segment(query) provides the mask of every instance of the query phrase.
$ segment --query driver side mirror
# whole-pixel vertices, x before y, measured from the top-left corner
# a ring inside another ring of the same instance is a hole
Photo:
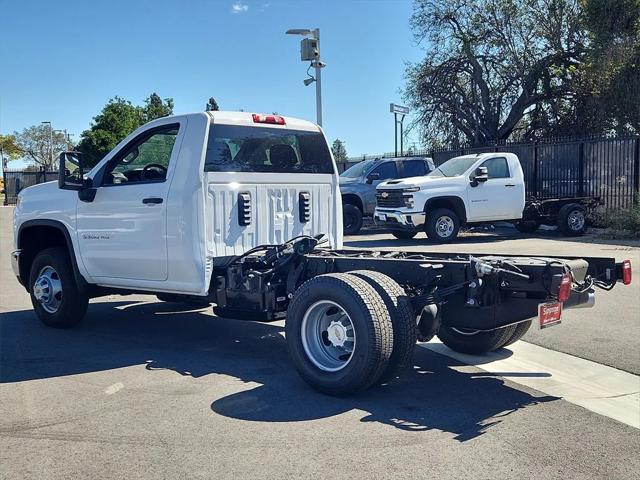
[[[372,184],[374,180],[375,181],[380,179],[380,174],[376,172],[375,173],[371,173],[367,175],[366,179],[366,183],[368,184]]]
[[[83,153],[72,151],[65,151],[60,154],[59,159],[59,172],[58,185],[60,189],[73,190],[81,191],[85,187]]]
[[[487,167],[483,167],[481,166],[476,169],[473,177],[473,181],[477,183],[485,182],[489,179]]]

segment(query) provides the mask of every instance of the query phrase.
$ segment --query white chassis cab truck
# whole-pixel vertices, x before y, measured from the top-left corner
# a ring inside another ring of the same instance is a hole
[[[549,258],[502,255],[427,254],[342,249],[341,203],[337,171],[322,130],[315,124],[286,117],[238,112],[205,112],[158,119],[134,131],[92,169],[85,168],[85,158],[76,152],[61,153],[59,180],[23,189],[14,213],[13,270],[30,295],[35,312],[45,324],[54,327],[73,327],[86,315],[89,298],[110,294],[150,293],[165,301],[197,301],[213,304],[215,314],[240,320],[265,321],[285,319],[286,340],[293,364],[304,379],[317,390],[334,395],[350,394],[393,379],[410,362],[415,343],[436,336],[456,351],[482,354],[518,341],[536,317],[542,326],[559,322],[562,308],[594,305],[594,287],[611,288],[619,281],[631,282],[630,262],[617,263],[611,258]]]
[[[578,236],[583,234],[586,228],[586,212],[600,204],[597,197],[571,197],[540,199],[525,196],[525,178],[518,158],[514,153],[492,152],[473,155],[465,155],[450,159],[425,176],[388,181],[377,185],[374,219],[375,223],[390,230],[395,237],[401,239],[412,239],[419,231],[425,231],[429,239],[437,243],[448,243],[456,238],[461,227],[501,221],[513,222],[522,233],[533,233],[541,224],[554,225],[566,236]]]

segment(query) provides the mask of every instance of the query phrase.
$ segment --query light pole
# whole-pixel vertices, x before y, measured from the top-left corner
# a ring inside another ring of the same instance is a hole
[[[51,121],[43,121],[42,124],[48,124],[49,126],[49,155],[49,162],[50,160],[49,166],[51,167],[53,164],[53,132],[52,125]]]
[[[327,65],[321,61],[320,46],[320,31],[318,27],[314,29],[288,29],[285,34],[296,35],[300,35],[305,37],[301,42],[301,61],[311,61],[311,67],[315,67],[315,77],[308,78],[304,80],[305,87],[314,82],[316,83],[316,102],[317,124],[322,127],[322,105],[321,82],[321,69]]]

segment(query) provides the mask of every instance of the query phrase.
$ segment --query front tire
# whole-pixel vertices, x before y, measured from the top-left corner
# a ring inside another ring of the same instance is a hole
[[[357,206],[350,204],[343,204],[343,230],[344,234],[349,235],[354,235],[358,233],[362,227],[363,223],[363,214],[361,210]]]
[[[300,376],[317,391],[332,395],[348,395],[366,389],[379,380],[389,363],[393,347],[393,329],[384,301],[371,285],[364,280],[349,274],[336,273],[317,276],[304,283],[295,293],[289,305],[285,324],[286,340],[291,359]]]
[[[578,204],[575,203],[571,204],[567,204],[560,209],[558,215],[558,228],[563,235],[571,237],[574,236],[580,236],[584,234],[586,230],[586,213],[584,208]]]
[[[446,208],[439,208],[427,213],[427,215],[425,227],[428,238],[434,242],[443,244],[451,242],[457,237],[460,226],[460,220],[457,214],[451,210]]]
[[[40,320],[47,326],[58,328],[67,328],[77,325],[85,316],[88,305],[88,296],[80,292],[77,286],[70,257],[67,250],[63,248],[48,248],[38,253],[32,262],[29,279],[30,295],[33,307]]]
[[[461,353],[477,355],[482,354],[502,348],[512,337],[517,326],[515,325],[502,328],[486,332],[461,329],[443,325],[438,332],[439,339],[447,346],[453,350]]]
[[[414,238],[417,234],[419,232],[411,231],[398,230],[396,231],[392,231],[391,233],[395,238],[400,239],[406,240]]]

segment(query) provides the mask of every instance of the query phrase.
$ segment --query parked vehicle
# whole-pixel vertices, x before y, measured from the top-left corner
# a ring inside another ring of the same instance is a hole
[[[376,204],[376,186],[383,181],[392,179],[423,176],[434,170],[435,166],[431,158],[423,157],[399,158],[389,158],[365,160],[352,166],[340,175],[340,189],[342,196],[344,234],[351,235],[358,233],[362,226],[364,217],[372,217]]]
[[[29,293],[36,315],[49,327],[72,327],[87,313],[89,298],[110,294],[150,293],[165,301],[197,301],[215,304],[215,314],[240,320],[270,321],[285,318],[286,342],[295,368],[312,387],[330,394],[349,394],[393,378],[410,363],[415,342],[436,336],[456,351],[478,354],[495,350],[520,339],[537,315],[543,327],[558,322],[563,308],[594,305],[594,287],[611,288],[620,280],[627,285],[631,280],[630,262],[617,263],[611,258],[549,258],[500,255],[474,256],[451,253],[415,253],[342,250],[342,220],[337,171],[321,128],[311,123],[286,117],[235,112],[205,112],[157,119],[133,132],[92,169],[85,173],[83,157],[74,151],[61,154],[58,183],[44,183],[21,191],[14,215],[13,271]]]
[[[378,185],[376,196],[377,204],[374,214],[374,222],[391,230],[395,237],[401,239],[412,239],[419,231],[425,231],[430,240],[440,243],[451,242],[456,238],[461,227],[501,221],[513,222],[521,232],[530,233],[536,230],[541,224],[556,225],[563,234],[569,236],[582,235],[586,228],[586,212],[598,205],[599,199],[592,197],[571,197],[539,200],[533,197],[525,198],[525,185],[523,172],[518,158],[515,154],[502,152],[460,156],[448,160],[426,176],[384,182]]]

